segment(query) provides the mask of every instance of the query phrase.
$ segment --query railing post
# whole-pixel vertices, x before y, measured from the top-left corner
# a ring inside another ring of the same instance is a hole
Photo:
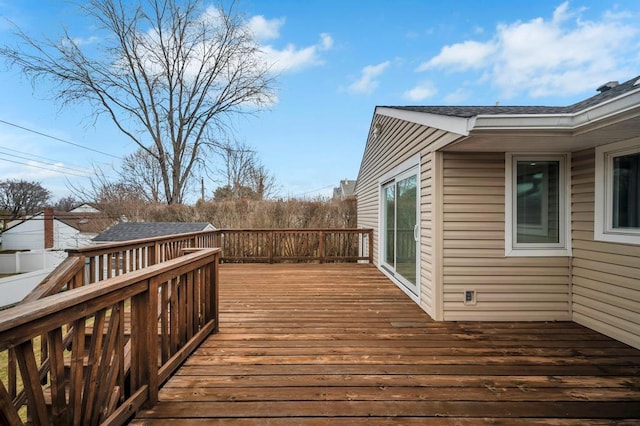
[[[213,319],[215,323],[214,332],[218,333],[219,329],[219,264],[220,256],[218,252],[214,256],[214,261],[211,270],[212,277],[210,278],[211,284],[213,287],[211,291],[212,301]]]
[[[214,237],[214,241],[215,247],[217,247],[221,249],[221,252],[223,249],[222,244],[222,237],[223,239],[222,231],[215,231]],[[221,257],[223,257],[223,253],[221,253]]]
[[[269,234],[269,262],[270,264],[274,263],[274,254],[275,246],[274,231],[270,231]]]
[[[153,250],[151,254],[150,262],[151,262],[150,266],[159,263],[161,258],[161,252],[160,254],[161,247],[160,242],[156,240],[153,245]]]
[[[368,251],[368,259],[369,263],[373,263],[373,230],[369,229],[367,233]]]
[[[324,231],[320,230],[318,235],[319,239],[319,247],[320,263],[323,264],[325,260],[324,243]]]
[[[131,329],[131,380],[134,393],[146,385],[148,386],[148,397],[144,405],[150,407],[157,403],[159,382],[158,377],[158,341],[157,322],[158,300],[158,282],[156,277],[149,279],[147,291],[132,297]]]

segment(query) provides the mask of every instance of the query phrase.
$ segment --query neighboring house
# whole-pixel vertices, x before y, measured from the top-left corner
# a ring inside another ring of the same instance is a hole
[[[435,107],[376,107],[357,181],[358,226],[374,228],[374,262],[435,320],[571,320],[640,348],[640,77],[621,84],[609,83],[598,89],[601,93],[568,107],[491,106]]]
[[[355,194],[356,180],[349,180],[345,179],[340,181],[340,186],[333,189],[333,199],[343,199],[354,196]]]
[[[204,231],[215,230],[214,226],[207,222],[124,222],[113,225],[105,231],[93,238],[93,243],[100,244],[141,239],[172,235]]]
[[[79,247],[91,244],[91,239],[114,222],[99,211],[85,212],[81,211],[59,212],[52,209],[46,209],[20,222],[15,222],[2,233],[2,244],[3,250],[39,250],[46,249],[61,250]]]
[[[74,213],[98,213],[102,211],[95,206],[95,205],[87,203],[84,203],[71,209],[69,212]]]

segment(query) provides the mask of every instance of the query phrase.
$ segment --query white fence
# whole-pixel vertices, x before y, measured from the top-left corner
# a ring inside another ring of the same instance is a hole
[[[0,274],[5,274],[24,273],[47,269],[55,268],[59,264],[67,257],[67,253],[62,251],[45,251],[36,251],[18,252],[11,254],[0,254]]]
[[[52,272],[55,268],[50,268],[46,269],[43,269],[32,272],[24,273],[0,279],[0,309],[7,307],[19,302],[37,286],[48,274]]]
[[[67,257],[67,253],[62,251],[42,251],[17,252],[12,254],[0,254],[0,274],[17,274],[4,278],[0,278],[0,310],[4,307],[12,305],[20,301],[30,292],[52,271]]]

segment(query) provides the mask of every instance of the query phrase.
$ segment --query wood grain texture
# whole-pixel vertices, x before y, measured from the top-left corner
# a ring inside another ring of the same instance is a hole
[[[139,412],[132,425],[184,425],[188,424],[363,425],[393,424],[404,425],[578,425],[637,424],[640,420],[640,351],[571,322],[434,322],[373,266],[362,264],[253,264],[235,265],[220,265],[220,333],[210,336],[161,389],[156,407]]]

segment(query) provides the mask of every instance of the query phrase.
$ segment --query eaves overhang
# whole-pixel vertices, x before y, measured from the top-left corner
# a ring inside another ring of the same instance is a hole
[[[450,116],[414,111],[385,107],[376,107],[375,114],[386,116],[422,125],[433,128],[435,128],[454,133],[464,136],[468,136],[470,131],[474,126],[477,117],[466,118]]]
[[[394,118],[457,134],[461,136],[438,148],[455,143],[460,143],[477,134],[530,132],[535,131],[547,134],[561,134],[570,137],[586,133],[608,125],[640,116],[640,83],[635,83],[636,88],[618,96],[588,107],[573,112],[571,107],[558,107],[559,112],[537,113],[480,114],[472,116],[465,116],[447,115],[423,111],[381,106],[376,107],[375,114]],[[525,112],[527,107],[522,107]]]
[[[491,114],[477,115],[473,127],[469,129],[470,133],[481,130],[545,130],[575,133],[586,127],[603,123],[615,122],[617,117],[623,117],[635,111],[640,113],[640,88],[618,97],[579,111],[568,113],[534,114]]]

